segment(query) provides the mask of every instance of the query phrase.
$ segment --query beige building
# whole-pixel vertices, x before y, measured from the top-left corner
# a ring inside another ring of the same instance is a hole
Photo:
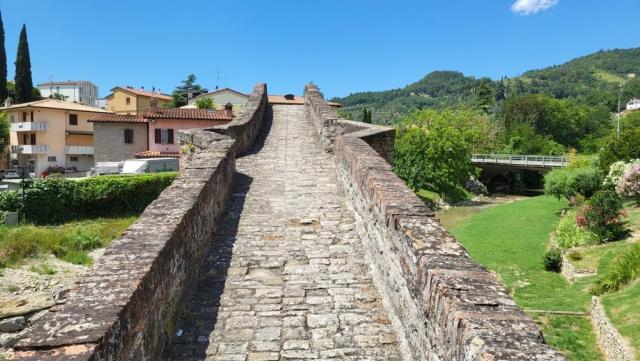
[[[151,106],[151,99],[156,98],[158,102],[158,106],[162,107],[167,105],[172,101],[172,97],[168,95],[152,92],[145,91],[144,89],[135,89],[131,87],[114,87],[106,98],[107,104],[106,109],[117,114],[134,115],[140,115],[144,114],[145,110]]]
[[[86,120],[97,113],[107,113],[103,110],[80,104],[51,99],[37,101],[3,107],[0,110],[6,113],[10,126],[9,164],[27,168],[37,176],[41,176],[49,167],[57,167],[74,168],[79,171],[87,171],[94,165],[93,130],[93,125]]]
[[[196,108],[196,103],[199,99],[208,98],[212,98],[214,105],[214,109],[219,110],[224,109],[226,104],[231,104],[233,112],[237,114],[243,110],[249,98],[247,94],[242,93],[229,88],[224,88],[205,94],[203,94],[189,100],[187,105],[181,108]]]

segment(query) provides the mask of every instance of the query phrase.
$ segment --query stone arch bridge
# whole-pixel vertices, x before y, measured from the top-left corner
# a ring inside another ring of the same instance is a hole
[[[470,258],[462,246],[432,218],[433,212],[392,172],[394,129],[340,119],[312,83],[305,87],[305,105],[269,105],[266,84],[256,85],[245,110],[232,123],[211,129],[182,131],[178,136],[190,153],[182,155],[180,176],[143,213],[119,240],[114,241],[72,290],[66,303],[48,313],[14,348],[18,360],[395,360],[564,360],[562,355],[546,346],[537,325],[518,308],[497,278]]]

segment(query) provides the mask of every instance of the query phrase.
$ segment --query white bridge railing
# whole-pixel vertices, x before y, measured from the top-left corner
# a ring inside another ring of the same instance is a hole
[[[564,167],[568,165],[568,161],[566,157],[560,156],[523,155],[499,154],[472,154],[472,163],[477,164],[491,164],[509,166],[531,167],[554,168]]]

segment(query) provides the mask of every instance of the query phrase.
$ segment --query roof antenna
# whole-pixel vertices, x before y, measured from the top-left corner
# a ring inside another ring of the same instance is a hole
[[[221,76],[220,77],[221,72],[219,71],[217,71],[216,83],[215,90],[218,90],[219,88],[219,87]]]
[[[54,74],[53,73],[49,73],[48,83],[49,81],[49,83],[53,82],[54,76]]]

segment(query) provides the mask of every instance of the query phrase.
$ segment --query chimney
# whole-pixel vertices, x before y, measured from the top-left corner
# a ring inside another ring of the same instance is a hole
[[[151,113],[158,113],[158,103],[156,98],[154,97],[152,97],[150,101],[150,109]]]
[[[224,109],[228,111],[232,111],[233,109],[233,105],[229,102],[224,105]]]
[[[144,91],[145,90],[144,86],[141,86],[141,90]]]
[[[4,106],[7,107],[11,106],[12,104],[12,98],[8,97],[7,97],[4,102]]]

